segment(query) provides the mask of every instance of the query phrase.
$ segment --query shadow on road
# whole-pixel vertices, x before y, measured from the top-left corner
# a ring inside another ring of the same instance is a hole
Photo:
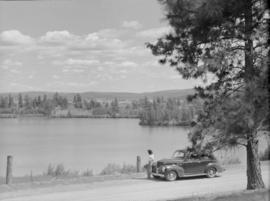
[[[190,177],[185,177],[179,178],[175,181],[180,181],[195,180],[208,179],[212,179],[214,178],[209,178],[203,175],[202,176]],[[149,179],[146,177],[144,178],[132,178],[135,180],[147,180],[155,182],[170,182],[164,179],[166,178],[153,178]],[[220,177],[221,176],[216,176],[216,178]]]

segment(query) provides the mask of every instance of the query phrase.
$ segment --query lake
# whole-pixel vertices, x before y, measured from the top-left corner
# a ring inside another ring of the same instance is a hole
[[[14,176],[21,176],[30,174],[31,170],[35,174],[39,174],[46,171],[49,164],[57,164],[61,163],[68,169],[82,171],[88,169],[92,169],[96,175],[109,163],[124,164],[135,164],[137,155],[142,156],[142,164],[147,164],[147,149],[153,149],[156,159],[159,159],[171,156],[174,150],[184,148],[188,145],[187,135],[188,129],[177,127],[139,127],[137,119],[58,119],[36,118],[19,118],[17,119],[0,119],[0,176],[5,176],[6,160],[6,155],[13,155],[14,159]]]

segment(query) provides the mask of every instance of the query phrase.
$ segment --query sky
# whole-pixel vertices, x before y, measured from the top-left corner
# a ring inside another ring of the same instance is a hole
[[[0,1],[0,92],[43,91],[74,92],[96,91],[119,92],[142,92],[191,88],[200,82],[193,80],[183,80],[175,70],[167,65],[160,65],[157,58],[151,54],[150,50],[145,47],[145,42],[153,42],[159,37],[169,32],[170,28],[164,18],[164,12],[156,0],[44,0],[34,1]]]

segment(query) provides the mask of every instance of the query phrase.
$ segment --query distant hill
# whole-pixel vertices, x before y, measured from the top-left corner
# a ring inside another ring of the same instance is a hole
[[[156,97],[173,98],[178,98],[183,99],[187,97],[187,95],[192,94],[194,93],[194,89],[179,89],[177,90],[167,90],[151,92],[138,93],[120,92],[82,92],[80,93],[83,99],[93,99],[110,100],[116,98],[120,100],[137,100],[142,98],[147,97],[151,99]],[[26,94],[31,98],[39,96],[47,95],[48,98],[51,98],[55,92],[44,92],[40,91],[42,92],[21,92],[22,95],[26,95]],[[63,92],[59,92],[59,95],[64,96],[68,98],[68,100],[72,100],[73,98],[76,93]],[[20,93],[0,93],[0,96],[11,94],[12,96],[16,96]]]

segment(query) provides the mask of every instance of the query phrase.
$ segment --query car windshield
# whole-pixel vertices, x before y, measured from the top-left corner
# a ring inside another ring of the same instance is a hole
[[[172,158],[183,159],[184,159],[185,155],[186,154],[182,151],[175,151],[172,156]]]

